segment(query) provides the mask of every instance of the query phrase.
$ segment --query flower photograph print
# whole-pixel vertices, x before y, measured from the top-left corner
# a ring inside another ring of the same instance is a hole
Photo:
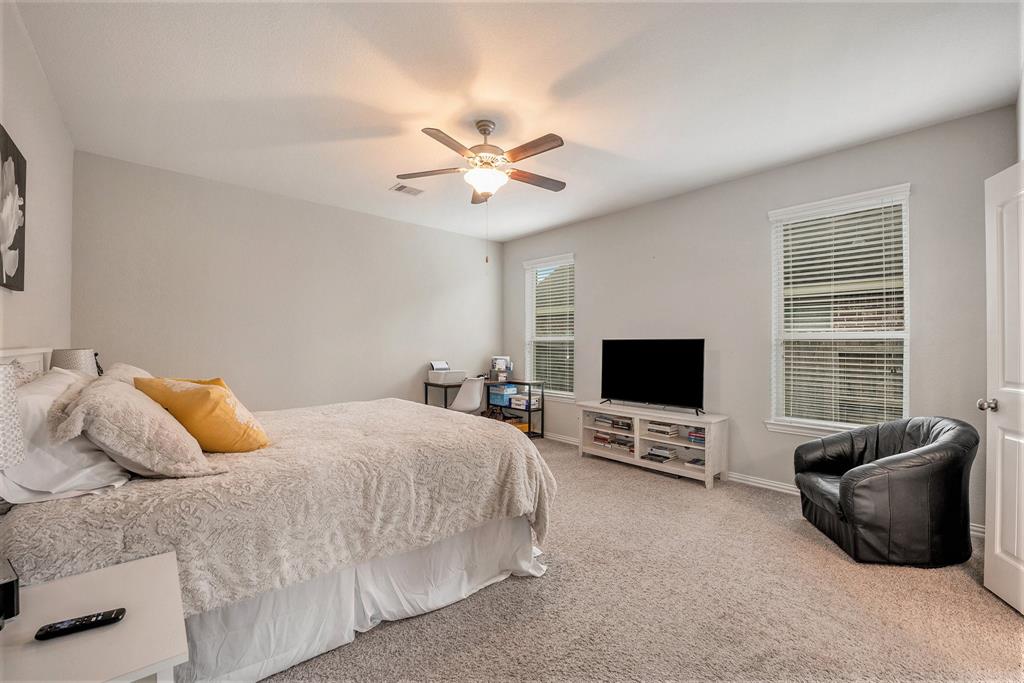
[[[0,286],[15,291],[24,291],[25,247],[25,207],[27,164],[24,158],[4,128],[0,124]]]

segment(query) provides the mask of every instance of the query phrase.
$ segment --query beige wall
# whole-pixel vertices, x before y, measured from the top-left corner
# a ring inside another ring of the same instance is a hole
[[[73,343],[98,349],[103,361],[127,360],[161,375],[196,377],[222,376],[254,410],[393,396],[421,400],[427,360],[448,359],[457,370],[480,371],[500,346],[502,245],[82,153],[75,154]]]
[[[576,393],[579,400],[599,397],[601,339],[612,337],[706,337],[706,409],[731,415],[731,470],[751,476],[792,484],[792,451],[805,438],[768,432],[762,423],[770,411],[770,231],[766,213],[773,209],[906,182],[910,182],[910,411],[916,415],[946,415],[968,420],[981,430],[985,422],[973,403],[985,390],[985,300],[983,180],[1015,162],[1016,144],[1014,108],[1006,107],[769,171],[505,244],[504,348],[520,362],[523,356],[524,300],[522,261],[574,251],[577,276]],[[574,437],[578,434],[574,408],[552,402],[548,405],[549,432]],[[972,476],[972,515],[979,523],[983,518],[984,457],[978,457]]]
[[[37,346],[64,347],[70,341],[70,310],[73,146],[34,50],[14,3],[1,3],[0,11],[0,121],[27,160],[25,291],[16,293],[0,287],[0,347]]]

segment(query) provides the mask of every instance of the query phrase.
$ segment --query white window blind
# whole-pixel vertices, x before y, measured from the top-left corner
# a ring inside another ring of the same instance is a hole
[[[525,263],[526,275],[526,364],[529,379],[545,381],[545,391],[558,395],[572,396],[574,392],[574,382],[575,274],[573,256],[569,254]]]
[[[901,418],[907,414],[908,344],[907,318],[909,186],[904,185],[772,212],[773,280],[773,420],[837,424],[866,424]]]

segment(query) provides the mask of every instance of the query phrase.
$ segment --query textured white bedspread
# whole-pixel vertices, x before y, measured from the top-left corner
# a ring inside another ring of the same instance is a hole
[[[272,446],[252,453],[209,456],[228,467],[227,474],[185,479],[138,479],[105,494],[17,506],[0,519],[0,556],[9,557],[25,583],[34,584],[172,550],[177,553],[186,616],[207,611],[374,558],[385,557],[430,544],[499,518],[526,516],[540,542],[544,536],[556,482],[531,441],[514,427],[491,420],[396,399],[383,399],[257,414],[271,439]]]

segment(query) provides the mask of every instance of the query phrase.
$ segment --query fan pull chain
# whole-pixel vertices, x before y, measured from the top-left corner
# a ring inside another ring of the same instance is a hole
[[[489,263],[489,199],[485,204],[485,263]]]

